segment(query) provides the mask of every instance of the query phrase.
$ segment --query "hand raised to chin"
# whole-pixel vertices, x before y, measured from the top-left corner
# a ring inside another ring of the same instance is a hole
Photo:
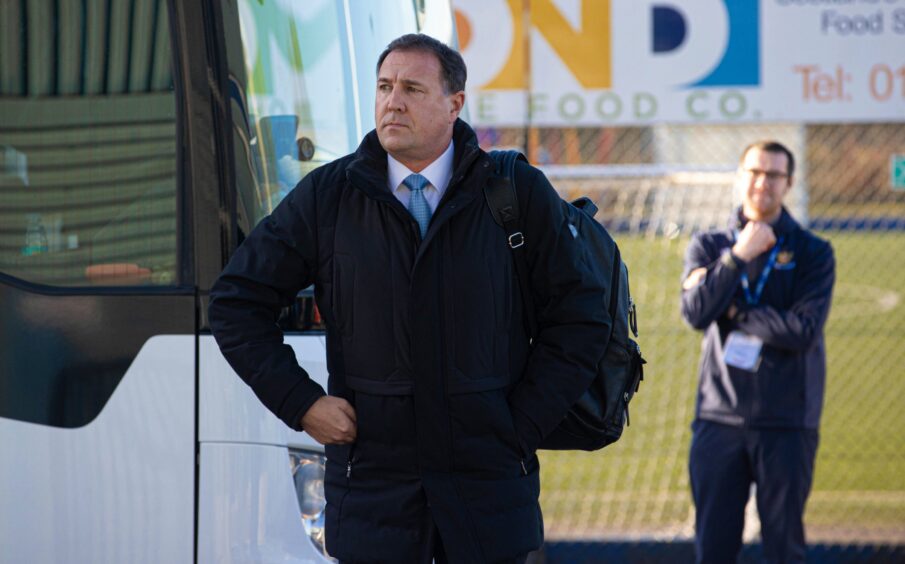
[[[753,259],[772,248],[776,242],[776,238],[771,226],[765,222],[755,221],[749,221],[739,234],[738,239],[732,249],[732,253],[742,260],[747,262]]]

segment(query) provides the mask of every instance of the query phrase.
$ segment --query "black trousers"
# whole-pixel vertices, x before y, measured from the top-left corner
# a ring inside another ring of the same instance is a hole
[[[695,546],[697,563],[734,563],[741,548],[745,506],[749,497],[751,482],[757,485],[756,502],[760,518],[764,560],[771,563],[805,562],[806,547],[803,520],[805,505],[812,483],[814,463],[818,442],[818,432],[812,429],[797,429],[743,428],[699,420],[694,423],[689,465],[692,493],[696,509],[696,527]]]
[[[439,531],[434,523],[431,521],[425,524],[426,529],[425,542],[422,546],[422,552],[417,561],[410,564],[451,564],[447,557]],[[526,554],[515,558],[487,564],[525,564],[528,555]],[[355,564],[349,561],[341,561],[340,564]],[[402,563],[392,563],[395,564],[404,564]]]
[[[451,564],[447,558],[439,532],[436,526],[432,526],[433,531],[429,536],[429,542],[425,544],[425,552],[418,564]],[[493,563],[494,564],[525,564],[528,554],[514,558]]]

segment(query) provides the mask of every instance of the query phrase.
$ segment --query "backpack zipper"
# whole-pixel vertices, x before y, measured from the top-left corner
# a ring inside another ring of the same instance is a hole
[[[623,398],[624,404],[625,420],[626,426],[630,426],[629,405],[629,393],[624,391]]]
[[[621,274],[621,267],[622,263],[621,258],[621,253],[616,245],[615,250],[614,262],[612,271],[611,290],[611,298],[609,306],[609,311],[611,318],[615,318],[615,316],[618,312],[618,298]]]
[[[636,304],[630,294],[629,296],[629,300],[628,317],[629,327],[631,331],[635,338],[638,338]]]

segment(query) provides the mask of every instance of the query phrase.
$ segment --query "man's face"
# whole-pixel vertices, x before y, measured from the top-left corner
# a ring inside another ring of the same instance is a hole
[[[464,92],[445,94],[441,75],[441,64],[433,53],[421,51],[404,51],[394,50],[387,55],[378,71],[375,117],[378,137],[382,146],[389,154],[415,172],[420,171],[443,153],[448,146],[452,135],[453,125],[464,103]]]
[[[743,195],[743,213],[750,220],[771,222],[780,215],[783,199],[792,186],[792,178],[788,176],[788,159],[784,153],[767,152],[759,148],[752,148],[747,152],[737,173],[737,184]]]

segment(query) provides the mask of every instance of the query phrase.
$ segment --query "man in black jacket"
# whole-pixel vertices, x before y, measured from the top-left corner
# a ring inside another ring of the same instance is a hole
[[[580,249],[568,226],[561,202],[542,173],[524,163],[517,164],[516,181],[539,331],[530,344],[524,327],[522,306],[505,233],[493,220],[482,191],[494,168],[491,158],[479,148],[474,131],[457,117],[464,103],[465,66],[459,54],[425,35],[408,35],[393,41],[379,58],[375,112],[377,128],[366,136],[356,152],[311,172],[243,242],[212,289],[211,328],[226,358],[267,407],[292,428],[306,431],[325,446],[327,461],[325,482],[327,550],[344,562],[520,562],[542,543],[543,528],[539,504],[539,470],[535,449],[590,384],[605,347],[612,319],[598,297],[604,290],[582,273]],[[327,328],[328,393],[311,380],[285,344],[275,322],[281,308],[311,283]]]
[[[825,382],[825,348],[823,330],[828,314],[835,274],[834,255],[830,244],[800,226],[781,204],[793,185],[794,157],[786,147],[774,141],[754,143],[743,151],[736,182],[743,194],[743,204],[733,217],[729,229],[696,235],[687,249],[681,303],[683,316],[689,324],[705,333],[689,467],[696,512],[696,549],[698,562],[734,562],[741,547],[745,508],[751,483],[755,483],[765,560],[769,562],[804,562],[806,549],[802,519],[806,500],[811,486]]]

